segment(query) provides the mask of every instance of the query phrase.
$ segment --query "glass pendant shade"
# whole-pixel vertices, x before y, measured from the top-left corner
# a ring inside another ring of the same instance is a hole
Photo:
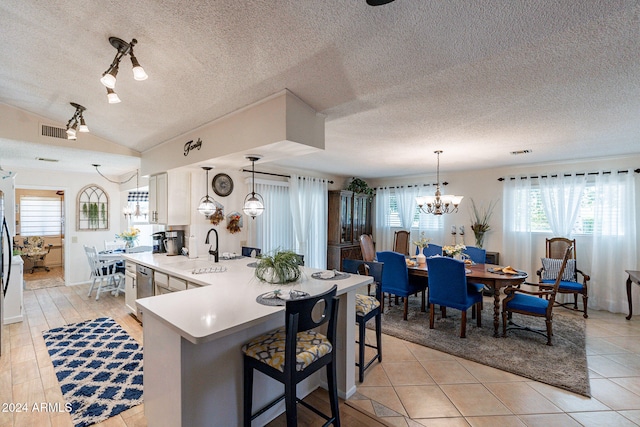
[[[214,200],[208,195],[208,191],[209,183],[208,173],[213,167],[202,167],[206,172],[206,187],[207,189],[206,196],[201,199],[197,210],[207,218],[214,214],[216,210],[216,205]]]
[[[89,129],[85,122],[84,118],[82,117],[81,116],[80,121],[79,132],[89,132]]]
[[[107,95],[108,103],[112,104],[116,103],[120,103],[121,101],[119,97],[115,91],[112,90],[114,89],[107,88]]]
[[[259,160],[261,156],[256,155],[253,155],[245,157],[252,162],[252,189],[251,193],[247,194],[243,206],[243,212],[247,215],[252,217],[253,220],[255,217],[261,215],[264,211],[264,201],[261,195],[255,192],[255,161]]]
[[[204,196],[206,197],[202,198],[198,207],[197,210],[207,218],[211,216],[215,211],[216,210],[216,206],[214,202],[209,196]]]
[[[134,79],[138,81],[142,81],[147,79],[148,77],[142,66],[138,62],[136,57],[135,57],[132,52],[130,55],[133,68],[132,70],[133,70]]]
[[[243,212],[247,215],[251,216],[253,218],[260,215],[264,212],[264,203],[261,196],[255,193],[249,193],[245,199],[243,208]]]
[[[108,88],[113,89],[115,88],[116,80],[116,76],[118,71],[117,68],[113,68],[108,71],[108,72],[104,74],[100,80],[102,84]]]

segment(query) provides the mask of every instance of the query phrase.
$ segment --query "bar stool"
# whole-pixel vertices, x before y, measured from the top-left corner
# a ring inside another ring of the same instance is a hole
[[[359,349],[359,357],[356,365],[359,369],[359,382],[364,382],[364,372],[376,359],[380,362],[382,362],[381,316],[382,314],[380,301],[382,297],[381,286],[383,264],[378,262],[368,262],[360,260],[343,259],[343,270],[348,273],[359,274],[364,267],[366,274],[374,278],[375,290],[375,296],[356,294],[356,322],[358,326],[359,335],[358,339]],[[366,324],[371,318],[375,318],[376,345],[366,344]],[[365,347],[376,349],[376,354],[369,361],[365,363]]]
[[[325,426],[332,423],[336,427],[340,426],[336,377],[335,348],[338,302],[336,295],[337,286],[335,284],[330,290],[322,294],[306,298],[286,301],[285,326],[257,337],[242,347],[243,355],[243,379],[244,385],[243,426],[250,427],[251,421],[282,400],[285,399],[287,426],[297,426],[297,402],[301,404],[327,420]],[[296,385],[301,381],[325,366],[330,399],[331,417],[324,414],[296,396]],[[286,392],[252,415],[253,385],[254,368],[284,384]],[[328,322],[326,336],[315,331],[310,330]]]

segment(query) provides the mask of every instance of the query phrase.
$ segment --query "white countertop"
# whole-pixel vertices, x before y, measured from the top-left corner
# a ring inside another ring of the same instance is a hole
[[[323,292],[334,285],[338,286],[337,294],[341,294],[354,290],[373,281],[371,277],[355,275],[339,280],[318,280],[311,277],[312,272],[323,271],[304,267],[302,277],[297,283],[286,285],[273,285],[261,282],[254,275],[255,269],[246,265],[257,260],[250,258],[242,258],[234,260],[222,260],[218,263],[209,262],[206,258],[189,259],[183,256],[168,256],[164,254],[137,253],[124,255],[125,259],[181,279],[201,285],[203,287],[136,300],[146,313],[154,315],[190,342],[197,344],[224,337],[277,316],[282,316],[284,325],[284,306],[266,306],[256,302],[256,296],[275,289],[295,289],[304,291],[312,295]],[[208,266],[226,267],[227,271],[220,273],[192,274],[193,268],[201,268]]]

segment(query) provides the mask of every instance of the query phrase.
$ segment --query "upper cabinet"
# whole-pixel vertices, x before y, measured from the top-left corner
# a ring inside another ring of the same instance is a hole
[[[169,172],[150,176],[149,181],[149,201],[150,223],[169,225],[190,225],[190,210],[191,206],[190,201],[190,176],[189,172],[171,171]]]
[[[369,197],[365,195],[355,194],[352,191],[340,190],[338,191],[329,191],[328,234],[328,243],[336,245],[345,244],[358,244],[360,234],[371,234],[371,201]]]

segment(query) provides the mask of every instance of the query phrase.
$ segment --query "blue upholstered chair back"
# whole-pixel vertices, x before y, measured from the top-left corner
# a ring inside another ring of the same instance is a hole
[[[467,246],[463,253],[469,256],[469,257],[474,263],[483,264],[486,262],[486,250],[484,249],[472,246]]]
[[[427,257],[433,256],[436,255],[442,255],[442,246],[434,244],[430,244],[422,250],[423,254]],[[419,249],[416,245],[416,255],[418,255],[419,251]]]
[[[467,282],[464,262],[448,257],[434,257],[427,260],[429,291],[429,303],[438,304],[460,309],[465,310],[469,307],[468,300]]]
[[[401,296],[408,295],[410,290],[407,265],[406,264],[405,255],[392,251],[382,251],[376,253],[377,261],[384,264],[382,275],[382,292]]]

